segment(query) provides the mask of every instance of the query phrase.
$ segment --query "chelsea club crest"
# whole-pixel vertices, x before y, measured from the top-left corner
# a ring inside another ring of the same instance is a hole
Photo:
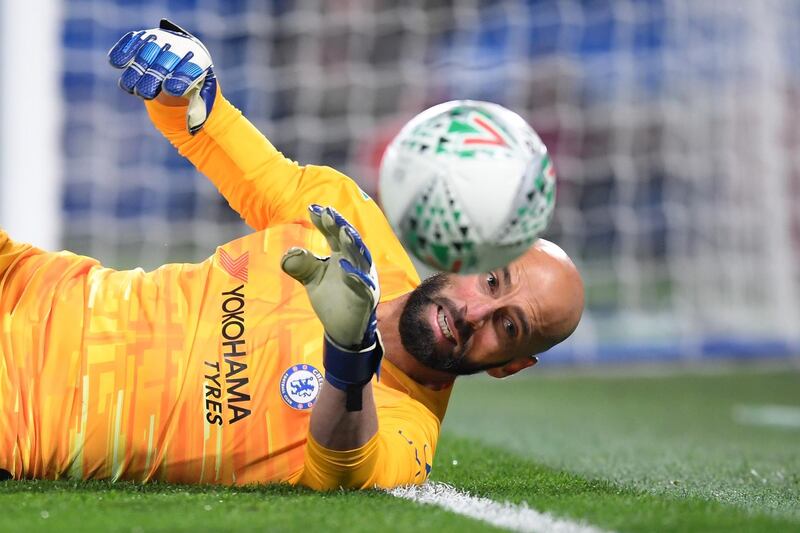
[[[291,407],[298,410],[303,410],[310,409],[314,404],[322,387],[323,379],[322,373],[313,366],[306,364],[299,364],[291,367],[285,371],[280,380],[280,389],[283,400]]]

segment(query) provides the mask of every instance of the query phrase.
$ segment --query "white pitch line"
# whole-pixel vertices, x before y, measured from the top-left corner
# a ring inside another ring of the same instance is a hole
[[[736,405],[733,409],[733,418],[737,423],[745,425],[753,425],[774,427],[786,429],[800,429],[800,406],[774,405]]]
[[[447,510],[497,527],[519,532],[548,533],[608,533],[603,530],[584,523],[555,517],[547,513],[542,513],[530,508],[524,504],[518,505],[507,502],[500,503],[487,498],[473,496],[444,483],[436,482],[428,482],[423,485],[400,487],[387,491],[394,496],[423,504],[435,505]]]

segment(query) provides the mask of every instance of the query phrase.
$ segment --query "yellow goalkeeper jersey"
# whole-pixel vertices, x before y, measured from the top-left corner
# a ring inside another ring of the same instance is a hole
[[[199,264],[171,264],[147,273],[141,270],[119,271],[102,267],[96,260],[66,252],[49,253],[14,242],[0,230],[0,466],[17,478],[98,478],[232,484],[288,481],[316,488],[391,486],[424,481],[429,472],[450,390],[435,392],[420,386],[384,358],[379,380],[372,380],[379,421],[379,433],[359,450],[331,452],[312,440],[308,432],[311,409],[323,384],[322,351],[323,330],[301,285],[280,271],[280,258],[287,248],[299,245],[326,256],[327,243],[308,221],[307,204],[332,205],[357,227],[375,259],[384,302],[409,292],[420,282],[411,263],[376,204],[347,177],[328,167],[301,166],[287,159],[220,95],[204,129],[194,137],[186,132],[184,108],[171,108],[152,101],[147,106],[154,123],[178,150],[204,172],[256,232],[219,247],[211,258]]]

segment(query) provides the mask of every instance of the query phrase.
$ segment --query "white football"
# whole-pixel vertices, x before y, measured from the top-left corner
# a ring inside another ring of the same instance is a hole
[[[549,223],[555,203],[555,173],[546,148],[537,134],[519,115],[499,105],[481,101],[459,100],[437,105],[419,114],[404,126],[388,147],[381,162],[379,192],[385,214],[406,248],[416,257],[435,269],[463,273],[487,271],[507,264],[527,250]]]

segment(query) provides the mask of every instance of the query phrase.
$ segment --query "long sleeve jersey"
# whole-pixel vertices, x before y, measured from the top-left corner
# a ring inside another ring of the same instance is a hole
[[[323,330],[302,286],[280,270],[280,257],[290,246],[301,246],[323,256],[329,253],[324,237],[309,223],[307,204],[332,205],[359,230],[376,263],[384,302],[409,292],[420,282],[412,265],[377,205],[349,178],[328,167],[300,166],[286,158],[220,94],[204,129],[193,137],[186,132],[185,109],[148,102],[147,109],[158,130],[211,181],[256,232],[221,246],[202,264],[170,264],[153,271],[105,269],[97,260],[66,252],[50,253],[13,241],[0,230],[0,466],[17,478],[93,478],[229,484],[287,482],[317,488],[392,486],[425,481],[429,473],[449,392],[423,388],[384,358],[380,378],[372,380],[379,423],[378,433],[359,450],[333,451],[320,446],[309,434],[310,412],[323,384],[322,351]]]

